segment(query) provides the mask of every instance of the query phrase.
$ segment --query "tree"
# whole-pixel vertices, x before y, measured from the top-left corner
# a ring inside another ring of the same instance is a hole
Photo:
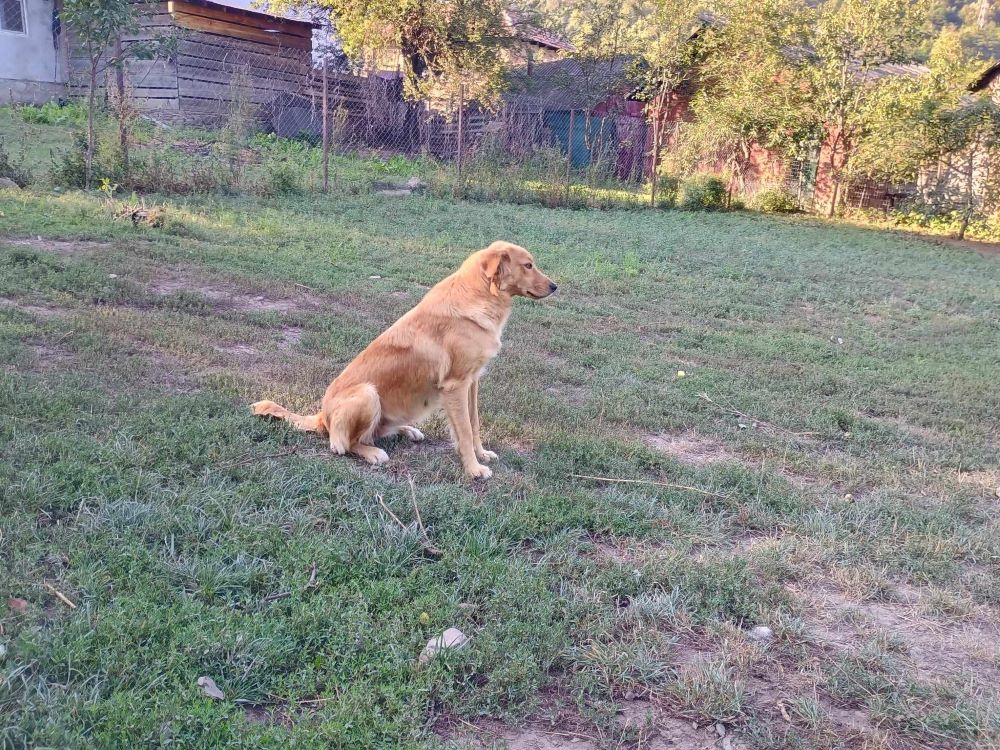
[[[827,162],[832,188],[826,215],[835,215],[852,163],[852,157],[871,135],[872,125],[887,97],[892,97],[893,77],[880,75],[880,65],[911,61],[914,50],[926,33],[927,6],[924,0],[828,0],[815,9],[805,53],[801,55],[801,71],[809,83],[810,115],[815,126],[826,128]]]
[[[508,4],[502,0],[313,0],[310,4],[328,8],[346,54],[356,60],[363,60],[377,54],[398,53],[402,62],[407,94],[413,98],[428,97],[456,91],[461,86],[469,99],[494,100],[504,83],[503,50],[514,40],[505,19]],[[272,0],[270,7],[276,11],[303,6],[302,0]]]
[[[61,12],[61,19],[68,26],[87,58],[89,68],[87,144],[85,159],[85,188],[91,186],[95,145],[95,124],[97,79],[102,60],[104,60],[110,46],[118,39],[120,35],[134,24],[136,16],[134,3],[129,0],[64,0]]]
[[[795,56],[800,54],[806,29],[803,7],[798,0],[729,0],[721,5],[721,20],[705,32],[702,42],[703,60],[699,76],[702,85],[692,101],[693,119],[681,133],[677,150],[678,158],[688,166],[708,160],[723,160],[730,176],[730,195],[734,187],[744,190],[754,150],[759,147],[777,154],[797,153],[804,143],[817,140],[817,129],[808,116],[808,85],[794,63]]]
[[[656,204],[657,174],[663,140],[664,119],[676,93],[694,77],[697,58],[697,37],[708,21],[703,3],[698,0],[650,0],[642,9],[642,14],[633,27],[639,56],[633,74],[639,84],[637,95],[647,102],[646,110],[653,129],[651,156],[651,205]]]
[[[961,218],[958,236],[963,238],[973,216],[980,210],[996,187],[996,153],[1000,145],[1000,108],[986,95],[975,98],[969,96],[968,87],[985,64],[964,47],[961,32],[947,28],[938,37],[933,46],[929,62],[929,74],[920,79],[898,80],[880,101],[869,140],[856,153],[854,161],[870,173],[898,181],[918,181],[921,187],[921,201],[932,211],[957,210]]]

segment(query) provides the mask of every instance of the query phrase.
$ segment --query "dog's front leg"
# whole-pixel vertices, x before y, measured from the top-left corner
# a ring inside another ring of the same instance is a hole
[[[472,386],[472,379],[447,382],[443,390],[442,398],[459,454],[466,472],[471,476],[477,478],[488,478],[492,476],[492,472],[488,467],[481,464],[477,458],[470,415],[470,390]]]
[[[479,460],[484,463],[488,463],[490,460],[498,458],[496,453],[484,449],[481,439],[479,408],[478,396],[479,388],[479,379],[475,378],[472,382],[469,391],[469,404],[470,420],[473,437],[473,443],[476,455]]]

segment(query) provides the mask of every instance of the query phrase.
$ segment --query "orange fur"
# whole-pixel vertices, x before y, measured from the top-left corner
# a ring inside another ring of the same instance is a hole
[[[433,287],[418,304],[372,342],[327,388],[319,414],[308,416],[297,415],[269,400],[252,404],[252,414],[286,419],[299,429],[327,434],[334,453],[353,453],[374,464],[389,460],[385,452],[373,444],[376,439],[402,433],[416,441],[424,437],[413,425],[441,406],[445,408],[457,449],[468,475],[487,479],[493,473],[484,464],[497,456],[482,447],[478,409],[479,378],[485,365],[500,351],[500,338],[511,311],[514,295],[540,299],[554,292],[557,286],[535,267],[531,255],[524,248],[505,242],[497,242],[469,257],[457,271]]]

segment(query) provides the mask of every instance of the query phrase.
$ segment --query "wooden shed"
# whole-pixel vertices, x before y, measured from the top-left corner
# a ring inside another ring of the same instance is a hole
[[[308,92],[312,64],[312,34],[316,24],[230,6],[209,0],[170,0],[145,4],[137,33],[122,38],[125,45],[173,38],[170,51],[151,59],[129,59],[127,66],[128,79],[136,103],[143,112],[160,122],[211,127],[221,125],[237,107],[263,119],[269,116],[268,109],[280,94]],[[87,65],[78,52],[73,52],[71,82],[82,94],[86,87]]]

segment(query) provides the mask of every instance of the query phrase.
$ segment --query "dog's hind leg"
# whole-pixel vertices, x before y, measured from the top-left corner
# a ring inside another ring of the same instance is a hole
[[[328,426],[331,450],[339,455],[349,452],[357,455],[370,463],[376,464],[388,461],[388,456],[385,451],[373,445],[381,418],[381,403],[377,390],[373,385],[365,383],[354,386],[335,396],[323,405],[323,412]]]

